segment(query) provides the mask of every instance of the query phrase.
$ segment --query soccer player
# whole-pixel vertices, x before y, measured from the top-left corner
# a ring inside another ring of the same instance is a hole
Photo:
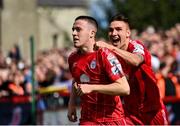
[[[78,49],[70,55],[68,59],[69,67],[71,73],[73,77],[75,82],[71,92],[68,107],[68,115],[69,120],[74,122],[77,121],[76,109],[75,100],[78,95],[81,99],[81,112],[80,125],[120,125],[131,124],[130,119],[128,123],[124,117],[124,112],[120,98],[118,95],[128,95],[130,91],[128,83],[125,77],[121,68],[121,64],[112,52],[106,48],[102,48],[96,51],[94,47],[95,41],[95,37],[98,27],[97,23],[95,19],[89,16],[80,16],[76,18],[72,28],[72,32],[74,47]]]
[[[131,39],[130,36],[131,33],[130,28],[128,21],[128,19],[122,15],[118,14],[113,17],[112,17],[110,21],[108,34],[110,41],[111,44],[108,44],[102,41],[97,42],[96,45],[98,47],[104,47],[108,48],[114,52],[116,53],[116,55],[121,63],[124,72],[128,80],[130,88],[130,95],[126,96],[124,96],[124,109],[129,115],[134,124],[157,125],[161,125],[168,124],[167,117],[165,111],[165,107],[162,101],[161,101],[159,92],[156,81],[155,75],[152,70],[151,65],[151,55],[149,52],[140,41]]]

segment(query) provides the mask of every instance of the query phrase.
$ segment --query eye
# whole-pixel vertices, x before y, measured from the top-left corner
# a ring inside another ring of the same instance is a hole
[[[121,31],[123,29],[119,27],[116,28],[117,31]]]
[[[77,27],[76,27],[72,28],[73,33],[75,30],[76,32],[80,32],[81,28]]]
[[[81,29],[78,27],[76,29],[77,32],[80,32]]]

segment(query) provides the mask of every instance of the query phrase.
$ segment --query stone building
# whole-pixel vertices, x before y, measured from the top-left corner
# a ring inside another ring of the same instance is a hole
[[[71,45],[71,30],[73,21],[76,16],[81,15],[88,14],[88,0],[0,0],[1,9],[0,10],[0,48],[5,56],[10,49],[15,43],[19,45],[23,57],[30,58],[30,37],[33,36],[35,43],[35,53],[40,50],[47,49],[55,47],[62,48]]]

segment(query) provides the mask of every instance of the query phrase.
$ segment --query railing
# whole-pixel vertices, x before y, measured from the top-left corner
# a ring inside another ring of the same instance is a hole
[[[11,124],[9,125],[15,124],[13,125],[20,124],[31,124],[30,120],[31,118],[31,102],[32,100],[30,95],[25,95],[23,96],[17,96],[1,97],[0,100],[0,125],[6,125]],[[62,105],[56,106],[56,108],[53,106],[53,102],[55,103],[54,99],[52,97],[54,93],[58,94],[60,96],[56,98],[59,102],[59,98],[68,98],[69,96],[69,91],[67,87],[63,86],[49,86],[51,87],[43,88],[39,89],[36,96],[36,103],[37,105],[39,100],[43,100],[48,103],[49,101],[49,103],[46,109],[44,110],[52,110],[52,108],[55,109],[53,108],[57,109],[57,107],[60,107],[64,105]],[[171,106],[171,108],[173,108],[173,105],[176,104],[180,104],[180,98],[173,96],[168,96],[163,99],[163,100],[166,105],[168,105],[167,107]],[[177,119],[179,119],[180,115],[180,113],[178,113],[179,109],[178,111],[174,110],[173,111],[175,111]],[[64,106],[67,110],[67,102]],[[169,110],[167,111],[171,111],[171,113],[169,116],[173,113],[172,112],[172,110]],[[37,106],[36,110],[38,111],[39,108]]]

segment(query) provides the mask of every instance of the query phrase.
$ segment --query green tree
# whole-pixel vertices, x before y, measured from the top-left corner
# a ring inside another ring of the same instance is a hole
[[[110,19],[113,15],[117,13],[121,13],[127,16],[129,19],[131,27],[136,29],[140,32],[146,28],[147,26],[152,25],[157,29],[161,29],[163,30],[168,29],[175,25],[176,23],[180,22],[180,0],[113,0],[111,1],[113,6],[112,8],[105,8],[102,0],[101,3],[100,5],[99,3],[100,9],[101,7],[105,10],[103,10],[106,15],[106,20]],[[107,27],[100,27],[100,30],[98,34],[98,37],[102,37],[107,39]],[[112,11],[113,9],[113,13]]]
[[[139,30],[140,31],[147,27],[149,25],[153,25],[155,28],[160,29],[167,29],[173,26],[174,26],[175,23],[180,22],[180,1],[178,0],[116,0],[112,1],[115,6],[116,10],[116,12],[124,13],[128,17],[133,28],[135,28]]]

